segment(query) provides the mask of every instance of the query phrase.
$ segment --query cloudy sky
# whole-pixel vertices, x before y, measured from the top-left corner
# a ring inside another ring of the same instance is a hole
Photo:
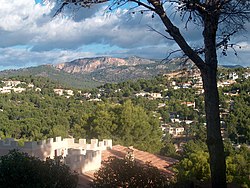
[[[152,31],[150,27],[154,28],[163,33],[165,33],[161,23],[157,17],[152,18],[152,13],[145,11],[143,15],[139,12],[134,13],[127,6],[108,13],[105,5],[100,5],[90,8],[76,9],[76,6],[66,10],[61,14],[54,18],[51,17],[55,12],[56,7],[55,3],[46,3],[41,4],[39,0],[1,0],[0,13],[0,70],[10,69],[14,69],[45,64],[55,64],[79,58],[102,56],[127,57],[133,55],[149,58],[156,58],[161,59],[166,57],[171,51],[179,49],[175,43]],[[241,46],[241,49],[237,49],[238,56],[234,56],[234,52],[229,52],[227,57],[223,57],[218,53],[220,64],[240,64],[244,66],[250,66],[250,33],[241,33],[232,40]],[[194,25],[190,25],[186,31],[177,14],[173,19],[178,26],[183,30],[184,35],[191,45],[198,47],[202,42],[200,37],[201,35],[198,27]],[[246,29],[250,30],[250,24],[248,24]]]

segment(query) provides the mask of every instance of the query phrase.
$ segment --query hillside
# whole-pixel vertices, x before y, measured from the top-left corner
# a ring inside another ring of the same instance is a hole
[[[61,71],[57,69],[51,65],[41,65],[41,66],[25,68],[21,69],[13,70],[0,71],[0,77],[4,77],[6,78],[16,76],[30,76],[28,75],[45,77],[57,82],[61,83],[61,84],[69,87],[78,88],[93,88],[101,85],[102,84],[98,82],[93,80],[87,76],[80,75],[67,73],[68,72]]]
[[[94,58],[86,58],[78,59],[68,62],[60,63],[56,65],[45,65],[34,67],[26,68],[15,70],[0,71],[0,77],[8,77],[20,75],[21,76],[30,76],[28,75],[47,77],[54,81],[57,81],[64,85],[76,88],[94,88],[103,84],[113,82],[115,83],[128,80],[132,80],[142,78],[150,78],[157,75],[166,73],[173,70],[182,69],[185,67],[191,67],[191,63],[189,62],[184,65],[182,59],[174,59],[170,61],[166,61],[146,59],[132,56],[128,58],[98,57]]]

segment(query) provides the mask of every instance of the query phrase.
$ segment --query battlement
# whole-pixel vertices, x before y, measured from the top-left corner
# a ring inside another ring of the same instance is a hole
[[[104,139],[103,141],[98,141],[98,139],[91,139],[89,145],[86,141],[86,139],[80,139],[76,142],[74,138],[66,138],[62,139],[61,137],[58,137],[54,138],[48,138],[47,140],[35,141],[29,141],[24,143],[24,146],[19,146],[17,141],[16,141],[12,138],[7,138],[4,140],[0,140],[0,149],[10,149],[8,150],[15,149],[21,149],[19,150],[26,149],[35,150],[37,149],[50,147],[60,145],[60,146],[64,146],[67,148],[73,148],[77,149],[78,148],[82,148],[88,150],[100,150],[111,149],[112,147],[112,140],[108,139]]]

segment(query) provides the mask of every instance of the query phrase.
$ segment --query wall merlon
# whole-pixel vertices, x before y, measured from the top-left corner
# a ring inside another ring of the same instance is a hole
[[[48,138],[47,140],[47,144],[52,144],[54,141],[54,139],[52,138]]]
[[[98,139],[91,139],[91,145],[97,145],[98,143]]]
[[[79,144],[82,146],[86,145],[86,139],[79,139]]]
[[[60,137],[56,137],[55,142],[61,142],[62,140],[61,135]]]
[[[112,149],[112,140],[110,139],[103,139],[104,145],[106,148],[107,149]]]
[[[64,138],[63,141],[65,141],[68,145],[69,146],[74,145],[75,141],[74,143],[74,138]]]

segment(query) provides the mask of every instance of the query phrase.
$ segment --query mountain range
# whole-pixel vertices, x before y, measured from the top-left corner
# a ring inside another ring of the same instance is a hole
[[[27,76],[31,75],[38,76],[47,77],[64,85],[69,87],[82,88],[91,88],[96,87],[105,83],[111,82],[115,82],[115,83],[127,80],[132,80],[136,79],[143,78],[147,79],[157,75],[166,73],[175,70],[186,68],[190,68],[194,65],[190,62],[185,62],[180,58],[173,59],[168,61],[164,60],[147,59],[134,56],[127,58],[103,57],[87,58],[83,58],[72,60],[74,61],[60,63],[55,65],[43,65],[35,67],[24,68],[15,70],[6,70],[0,72],[0,77]]]

